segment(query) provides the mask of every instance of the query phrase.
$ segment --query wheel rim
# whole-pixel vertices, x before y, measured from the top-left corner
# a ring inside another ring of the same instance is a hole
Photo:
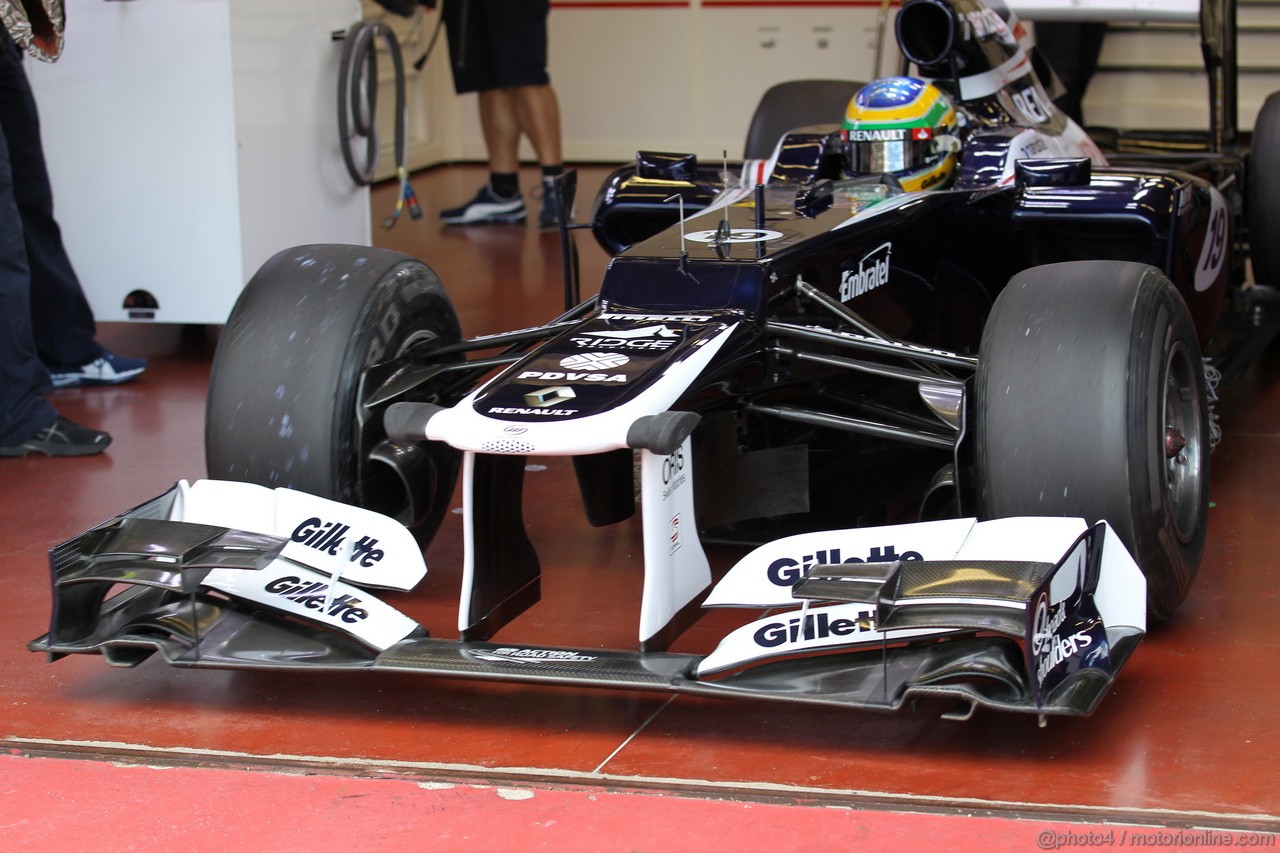
[[[374,413],[367,407],[366,401],[375,389],[367,386],[367,371],[359,380],[354,411],[357,439],[360,452],[356,462],[356,499],[359,505],[395,518],[410,527],[415,521],[416,504],[409,485],[409,472],[413,471],[418,477],[433,484],[436,473],[428,454],[393,447],[387,440],[381,417],[381,407]],[[416,329],[398,342],[391,356],[392,360],[403,358],[415,345],[429,345],[440,338],[435,329]]]
[[[1196,372],[1198,364],[1184,344],[1176,343],[1170,351],[1165,373],[1163,409],[1164,414],[1162,443],[1167,511],[1180,542],[1190,542],[1197,530],[1203,484],[1201,472],[1203,447],[1200,400]]]

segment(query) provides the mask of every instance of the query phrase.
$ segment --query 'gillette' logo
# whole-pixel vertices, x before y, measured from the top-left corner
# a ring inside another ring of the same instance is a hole
[[[860,260],[857,270],[846,270],[842,273],[839,297],[841,301],[848,301],[886,283],[889,278],[890,266],[891,242],[887,242],[868,253]]]
[[[923,556],[915,551],[909,551],[899,554],[893,544],[886,547],[873,547],[865,559],[854,557],[842,559],[841,549],[819,550],[811,555],[805,555],[797,559],[786,557],[777,559],[768,566],[766,573],[770,582],[778,586],[791,587],[798,581],[815,565],[831,565],[843,563],[884,562],[922,560]]]
[[[843,637],[859,633],[869,629],[856,620],[845,618],[831,619],[827,612],[792,618],[786,622],[771,622],[758,629],[752,637],[760,647],[773,648],[787,643]],[[868,611],[863,617],[871,616]]]
[[[325,607],[329,585],[319,582],[307,582],[293,576],[285,576],[267,583],[264,588],[266,592],[281,596],[312,610],[321,610],[328,616],[349,624],[365,620],[369,615],[368,611],[358,606],[364,602],[350,594],[344,594],[332,600],[326,610]]]
[[[350,526],[337,522],[325,522],[317,516],[305,520],[297,526],[290,537],[292,541],[297,542],[332,556],[338,556],[345,542],[346,535],[350,530]],[[367,568],[371,567],[385,556],[384,550],[375,548],[379,540],[364,536],[354,544],[349,560]]]

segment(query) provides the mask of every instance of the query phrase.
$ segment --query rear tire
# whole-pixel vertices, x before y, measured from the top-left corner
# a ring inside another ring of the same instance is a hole
[[[249,282],[230,315],[214,359],[206,416],[206,462],[210,477],[295,489],[384,512],[415,528],[420,537],[431,536],[447,508],[457,470],[457,453],[443,445],[398,446],[387,442],[381,415],[389,400],[375,408],[366,403],[374,388],[366,387],[367,369],[413,348],[416,354],[459,339],[461,331],[451,303],[436,275],[421,262],[400,253],[358,246],[314,245],[284,250],[269,260]],[[438,402],[427,388],[417,388],[394,401]]]
[[[1280,287],[1280,155],[1277,148],[1280,144],[1280,91],[1268,96],[1262,106],[1255,122],[1249,159],[1247,191],[1247,216],[1250,253],[1255,282]]]
[[[1021,515],[1081,516],[1091,523],[1106,519],[1129,548],[1148,580],[1148,612],[1156,621],[1170,618],[1188,593],[1204,548],[1208,506],[1208,413],[1202,361],[1193,322],[1175,286],[1155,268],[1126,262],[1080,261],[1039,267],[1016,275],[996,301],[982,338],[977,379],[976,474],[980,513],[987,518]]]

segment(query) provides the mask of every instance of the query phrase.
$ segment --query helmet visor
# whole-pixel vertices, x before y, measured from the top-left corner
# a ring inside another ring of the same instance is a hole
[[[856,136],[870,135],[866,132],[848,131],[849,140],[845,144],[845,157],[848,170],[852,174],[902,173],[922,167],[930,162],[935,152],[934,140],[897,139],[893,140],[856,141]]]

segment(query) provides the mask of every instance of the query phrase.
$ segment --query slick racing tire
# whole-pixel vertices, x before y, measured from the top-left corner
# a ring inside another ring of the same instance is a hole
[[[976,388],[976,482],[981,516],[989,518],[1024,515],[1082,516],[1090,523],[1105,519],[1121,537],[1148,579],[1148,614],[1155,620],[1169,619],[1188,593],[1204,548],[1208,507],[1209,452],[1207,399],[1201,355],[1192,320],[1178,291],[1160,271],[1144,265],[1111,261],[1082,261],[1041,266],[1016,275],[996,301],[982,337]]]
[[[1246,203],[1250,251],[1254,280],[1259,283],[1280,287],[1280,147],[1280,91],[1266,97],[1255,122],[1249,158]]]
[[[458,455],[448,447],[431,441],[408,447],[387,442],[381,412],[392,401],[438,402],[430,387],[416,386],[390,400],[374,400],[374,393],[388,373],[385,363],[411,351],[416,360],[435,347],[460,339],[459,325],[452,304],[435,274],[421,262],[396,252],[358,246],[313,245],[284,250],[266,262],[242,292],[230,316],[215,354],[206,410],[206,460],[209,477],[298,490],[384,512],[413,528],[420,538],[430,538],[443,516],[456,478]]]

